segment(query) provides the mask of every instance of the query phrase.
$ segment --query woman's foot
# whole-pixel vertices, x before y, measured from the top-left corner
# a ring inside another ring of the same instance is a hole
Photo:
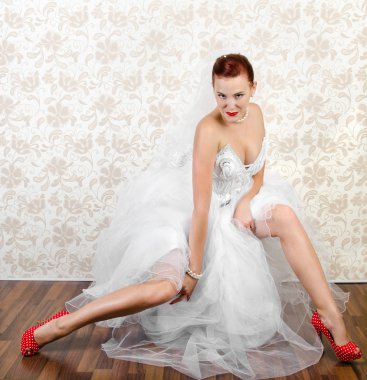
[[[70,313],[64,310],[55,314],[51,317],[28,329],[23,333],[21,341],[21,352],[23,356],[32,356],[38,353],[39,349],[44,345],[59,338],[63,336],[62,331],[58,326],[60,326],[60,320],[64,317]]]
[[[40,346],[44,346],[46,344],[56,340],[65,335],[63,334],[62,333],[62,328],[60,328],[60,321],[58,320],[53,320],[41,326],[34,331],[34,337],[36,341]]]
[[[347,343],[351,340],[346,330],[346,327],[342,316],[339,311],[331,312],[326,312],[320,309],[317,310],[321,320],[324,324],[326,328],[330,331],[333,337],[336,344],[339,345],[343,345]]]
[[[312,318],[312,324],[318,333],[323,333],[329,341],[339,359],[345,361],[349,361],[357,359],[361,357],[361,351],[359,347],[352,342],[347,332],[342,316],[339,311],[327,312],[319,309],[314,314]]]

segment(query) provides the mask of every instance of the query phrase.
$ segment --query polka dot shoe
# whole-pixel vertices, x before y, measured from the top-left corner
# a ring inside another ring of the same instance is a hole
[[[36,354],[39,350],[42,347],[38,345],[38,344],[34,338],[34,331],[38,328],[46,323],[50,322],[52,320],[57,319],[65,315],[69,315],[69,312],[64,310],[57,313],[51,317],[45,320],[41,321],[36,325],[31,327],[24,332],[21,339],[21,354],[24,356],[32,356]]]
[[[323,333],[330,343],[338,359],[345,362],[349,362],[358,359],[362,357],[362,352],[356,344],[350,341],[344,345],[340,346],[336,344],[330,332],[321,320],[319,315],[317,311],[315,311],[311,318],[311,322],[316,331],[321,337],[321,333]],[[356,347],[360,350],[356,352]]]

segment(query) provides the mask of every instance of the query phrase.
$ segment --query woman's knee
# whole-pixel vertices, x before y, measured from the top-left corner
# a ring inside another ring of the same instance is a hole
[[[173,282],[172,282],[168,280],[151,280],[150,283],[152,285],[151,290],[147,295],[150,302],[154,305],[158,305],[167,302],[173,298],[177,293],[177,291],[176,287]]]
[[[279,236],[279,234],[289,229],[300,221],[298,219],[292,208],[286,205],[278,204],[273,207],[272,212],[272,216],[268,222],[271,232],[272,236]]]

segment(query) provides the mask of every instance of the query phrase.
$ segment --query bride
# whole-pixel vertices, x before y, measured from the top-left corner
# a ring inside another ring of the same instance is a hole
[[[250,100],[256,90],[253,68],[245,55],[229,54],[217,58],[212,69],[212,83],[216,105],[197,125],[192,149],[175,156],[163,156],[158,164],[124,187],[120,194],[115,219],[100,240],[94,263],[95,282],[67,304],[67,308],[26,331],[21,340],[21,351],[24,356],[33,356],[45,345],[91,323],[113,328],[112,338],[102,346],[109,357],[163,366],[169,366],[197,379],[229,372],[243,379],[256,379],[288,375],[318,362],[323,350],[318,334],[325,334],[339,360],[350,361],[361,358],[361,350],[349,338],[342,316],[348,296],[336,286],[327,282],[322,266],[323,254],[314,232],[309,228],[293,190],[283,179],[265,169],[267,145],[261,108]]]

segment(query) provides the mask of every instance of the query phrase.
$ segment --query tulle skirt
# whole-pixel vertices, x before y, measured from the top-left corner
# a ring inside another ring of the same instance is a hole
[[[169,366],[196,379],[201,379],[214,375],[230,372],[242,379],[259,379],[292,374],[319,361],[323,347],[310,322],[312,306],[308,295],[293,273],[284,256],[278,239],[270,237],[259,239],[233,221],[235,200],[222,208],[214,193],[211,203],[202,277],[198,282],[189,302],[183,301],[172,305],[167,303],[133,315],[102,321],[98,325],[113,328],[111,339],[102,345],[108,357],[162,366]],[[189,260],[188,237],[193,203],[190,165],[182,165],[149,170],[121,189],[115,216],[111,225],[100,238],[94,264],[95,281],[89,288],[66,304],[68,310],[72,312],[95,299],[123,287],[155,279],[166,279],[172,282],[179,293]],[[293,190],[285,180],[270,171],[265,171],[264,184],[251,203],[251,210],[257,223],[266,223],[275,204],[285,204],[292,208],[302,222],[315,246],[326,274],[328,258],[315,233],[309,226]],[[344,311],[348,295],[334,285],[329,284],[340,309]]]

